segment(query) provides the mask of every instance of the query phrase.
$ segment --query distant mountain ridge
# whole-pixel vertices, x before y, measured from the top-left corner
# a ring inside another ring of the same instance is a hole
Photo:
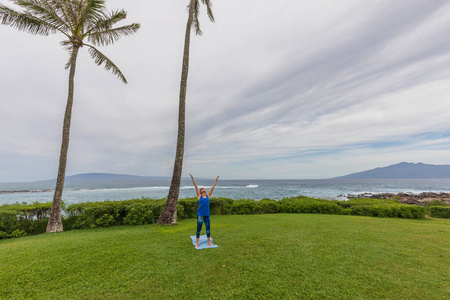
[[[450,178],[450,165],[436,165],[420,163],[413,163],[404,162],[392,165],[385,167],[381,167],[361,172],[355,173],[350,174],[345,176],[337,177],[334,179],[441,179]]]

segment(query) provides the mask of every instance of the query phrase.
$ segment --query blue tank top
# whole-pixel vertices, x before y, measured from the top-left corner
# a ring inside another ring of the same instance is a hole
[[[199,200],[199,207],[197,211],[197,216],[210,216],[210,210],[209,206],[210,200],[207,194],[206,197],[200,196]]]

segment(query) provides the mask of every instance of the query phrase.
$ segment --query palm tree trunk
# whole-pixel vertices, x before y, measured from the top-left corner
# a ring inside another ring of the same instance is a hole
[[[180,87],[179,104],[178,127],[177,147],[172,178],[167,200],[163,211],[159,217],[157,223],[167,225],[176,224],[177,220],[177,208],[182,172],[184,151],[185,129],[185,104],[189,63],[190,36],[192,25],[194,9],[194,4],[195,0],[191,0],[189,7],[189,15],[186,27],[182,72]]]
[[[60,154],[59,167],[55,190],[49,220],[46,231],[47,233],[64,231],[61,218],[61,202],[64,185],[67,160],[67,156],[69,144],[69,140],[72,110],[74,89],[74,78],[78,51],[80,46],[73,46],[69,76],[69,88],[63,126],[62,141]]]

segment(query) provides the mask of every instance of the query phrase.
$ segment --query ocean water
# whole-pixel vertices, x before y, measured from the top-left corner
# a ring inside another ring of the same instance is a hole
[[[398,193],[402,192],[417,194],[423,192],[450,192],[450,179],[438,179],[350,180],[327,179],[329,180],[219,180],[214,190],[213,197],[225,197],[235,199],[247,199],[260,200],[266,198],[278,200],[287,197],[302,195],[316,198],[345,200],[347,195],[366,193]],[[96,202],[94,201],[137,199],[142,197],[156,199],[165,198],[168,193],[170,181],[127,182],[102,182],[88,182],[73,184],[66,184],[63,196],[63,201],[68,204],[83,202]],[[54,183],[44,182],[34,183],[0,183],[0,204],[47,202],[52,202]],[[195,197],[195,189],[190,180],[183,180],[180,191],[180,198]],[[197,180],[198,187],[204,187],[208,190],[214,181]]]

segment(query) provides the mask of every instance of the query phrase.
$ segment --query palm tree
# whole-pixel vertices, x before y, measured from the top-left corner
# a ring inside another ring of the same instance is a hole
[[[180,88],[179,103],[178,128],[177,147],[172,178],[167,200],[163,211],[159,217],[157,223],[167,225],[176,224],[177,218],[177,206],[182,173],[184,150],[185,128],[185,104],[187,83],[189,63],[190,33],[192,27],[194,28],[196,35],[202,35],[198,18],[199,14],[200,0],[190,0],[190,4],[188,6],[188,19],[186,27],[184,50]],[[201,0],[202,3],[206,5],[208,16],[213,23],[214,19],[211,8],[212,6],[211,0]]]
[[[71,54],[65,69],[69,69],[69,83],[68,96],[64,118],[58,175],[48,224],[46,232],[58,232],[63,231],[61,216],[61,201],[64,184],[68,149],[74,89],[74,76],[79,49],[84,46],[89,47],[88,52],[98,66],[104,64],[105,69],[110,71],[125,83],[127,82],[123,74],[115,64],[94,46],[107,46],[120,38],[135,33],[141,25],[136,23],[116,28],[111,28],[114,24],[126,18],[126,12],[121,10],[106,12],[105,0],[52,0],[48,1],[36,0],[10,0],[24,9],[19,11],[4,5],[0,5],[0,20],[2,24],[11,26],[19,30],[28,32],[37,35],[45,35],[58,32],[63,34],[67,39],[59,43]],[[94,45],[84,43],[85,39]]]

